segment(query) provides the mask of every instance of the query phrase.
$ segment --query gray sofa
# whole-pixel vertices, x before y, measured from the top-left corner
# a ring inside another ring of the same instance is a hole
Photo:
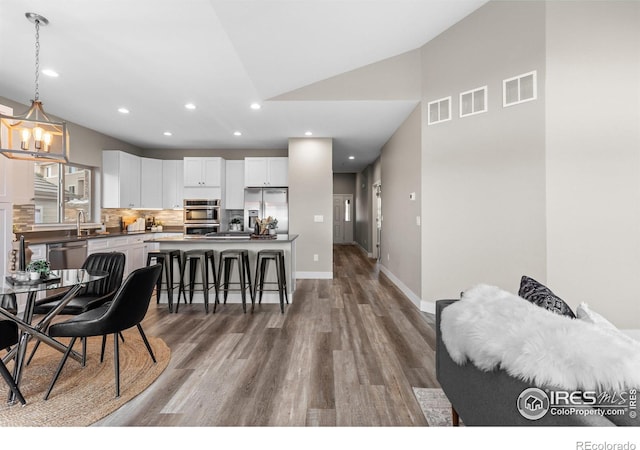
[[[616,424],[606,417],[598,415],[574,415],[556,416],[548,414],[537,420],[530,420],[522,416],[517,408],[517,399],[524,390],[531,387],[550,388],[545,386],[533,386],[509,375],[503,369],[490,372],[481,371],[469,362],[461,366],[452,360],[442,340],[440,328],[440,322],[442,310],[457,300],[437,300],[436,305],[436,371],[438,381],[453,407],[454,421],[456,413],[464,425],[495,426],[595,426],[639,425],[627,417],[614,419]]]

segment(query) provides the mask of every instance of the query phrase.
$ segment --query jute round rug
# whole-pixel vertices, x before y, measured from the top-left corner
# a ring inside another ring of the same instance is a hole
[[[108,336],[104,361],[100,364],[101,337],[93,337],[88,339],[86,367],[82,368],[79,362],[69,358],[48,400],[43,400],[44,395],[62,357],[61,353],[45,345],[41,345],[31,363],[24,369],[20,388],[27,402],[24,407],[19,404],[9,406],[6,402],[9,390],[4,380],[0,376],[0,426],[87,426],[101,419],[117,409],[142,392],[155,381],[168,365],[172,352],[162,339],[147,336],[157,361],[153,363],[136,328],[124,332],[125,342],[120,341],[120,397],[115,398],[115,376],[113,360],[113,336]],[[78,339],[74,349],[80,352],[82,347]],[[12,370],[13,364],[9,363],[7,367]]]

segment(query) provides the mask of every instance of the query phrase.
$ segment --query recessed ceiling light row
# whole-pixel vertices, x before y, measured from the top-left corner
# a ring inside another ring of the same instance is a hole
[[[130,113],[129,109],[125,107],[121,107],[116,110],[120,113],[125,115]],[[195,110],[197,106],[193,103],[188,103],[184,105],[185,109],[190,110]],[[250,105],[250,109],[256,110],[260,110],[261,106],[259,103],[255,102]],[[242,132],[238,130],[232,132],[234,136],[238,137],[242,136]],[[168,137],[172,136],[172,132],[166,130],[163,134]],[[313,135],[312,131],[306,131],[304,136],[311,136]],[[352,159],[354,158],[349,158]]]

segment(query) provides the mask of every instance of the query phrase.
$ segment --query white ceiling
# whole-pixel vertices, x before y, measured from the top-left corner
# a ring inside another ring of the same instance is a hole
[[[286,148],[288,137],[302,137],[308,129],[317,137],[334,137],[334,171],[358,172],[377,157],[382,146],[413,109],[418,100],[378,101],[277,101],[269,99],[325,79],[418,48],[486,2],[480,0],[84,0],[0,0],[0,96],[28,105],[34,95],[35,27],[24,17],[25,12],[39,13],[51,22],[40,30],[40,66],[58,71],[58,79],[40,75],[40,97],[46,112],[144,148],[215,149]],[[248,107],[253,102],[260,102],[263,108],[257,112]],[[183,105],[192,101],[198,108],[189,112]],[[116,112],[123,105],[131,111],[127,116]],[[167,129],[174,134],[170,137],[162,135]],[[347,155],[356,155],[356,160],[348,161]],[[233,135],[235,130],[243,132],[239,138]]]

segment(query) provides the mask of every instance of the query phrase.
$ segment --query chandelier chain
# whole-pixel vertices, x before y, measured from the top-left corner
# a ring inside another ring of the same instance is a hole
[[[40,21],[36,19],[35,22],[36,36],[35,34],[36,39],[35,48],[35,93],[34,100],[37,101],[39,100],[39,55],[40,51],[39,34]]]

